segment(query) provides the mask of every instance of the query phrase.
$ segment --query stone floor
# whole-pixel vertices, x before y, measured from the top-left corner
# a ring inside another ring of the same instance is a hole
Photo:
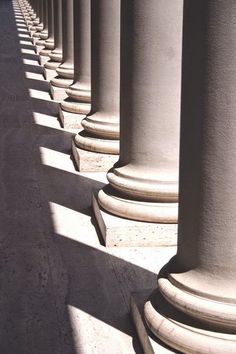
[[[0,0],[0,178],[0,320],[0,354],[68,354],[72,353],[91,354],[119,354],[142,353],[129,312],[130,292],[148,288],[155,288],[157,272],[175,252],[175,247],[159,248],[105,248],[100,239],[91,208],[91,200],[92,190],[102,186],[106,181],[104,173],[81,173],[77,172],[71,159],[71,138],[75,132],[61,128],[57,116],[58,105],[51,100],[48,91],[50,86],[43,78],[42,71],[26,28],[16,0]]]

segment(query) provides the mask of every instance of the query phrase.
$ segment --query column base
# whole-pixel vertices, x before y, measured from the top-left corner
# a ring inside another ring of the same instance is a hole
[[[153,289],[146,289],[141,291],[137,292],[131,294],[130,307],[131,315],[143,350],[144,354],[170,354],[178,352],[169,347],[164,343],[154,337],[152,333],[148,327],[144,318],[144,306],[147,300],[151,295],[153,293]]]
[[[125,196],[116,190],[109,184],[99,191],[99,202],[101,206],[106,210],[112,214],[116,215],[123,218],[145,222],[152,223],[159,223],[165,225],[177,225],[178,219],[178,203],[159,202],[143,201],[138,200],[134,199],[130,196]]]
[[[73,113],[87,115],[89,112],[90,114],[91,107],[91,103],[83,102],[79,102],[74,100],[69,97],[67,99],[62,102],[62,109],[69,112]],[[67,93],[68,95],[68,90]]]
[[[40,55],[39,54],[42,49],[43,49],[44,45],[43,44],[41,45],[35,44],[35,50],[36,54]]]
[[[41,39],[38,37],[33,37],[32,40],[33,44],[36,45],[36,43]],[[44,46],[43,45],[43,47],[44,47]]]
[[[81,149],[95,153],[110,155],[114,155],[119,156],[119,140],[107,139],[100,138],[99,136],[95,136],[84,130],[78,134],[76,135],[75,140],[77,147],[81,148]],[[81,123],[84,128],[84,122],[86,119]],[[110,169],[113,165],[109,167]],[[118,161],[118,156],[117,159]]]
[[[50,50],[50,54],[51,52],[54,48],[54,42],[50,41],[49,42],[47,38],[45,41],[45,48],[46,50]]]
[[[68,95],[66,93],[65,89],[58,87],[54,86],[51,82],[50,85],[50,92],[53,99],[53,100],[58,101],[62,101],[68,97]]]
[[[204,326],[204,324],[199,321],[193,319],[179,311],[167,302],[157,289],[149,298],[145,304],[144,309],[144,314],[145,320],[153,334],[168,345],[183,353],[194,354],[198,353],[205,354],[211,353],[218,354],[235,354],[236,350],[236,335],[211,330],[211,326]],[[197,303],[197,297],[196,299],[196,305]]]
[[[49,81],[51,80],[57,75],[56,70],[50,69],[48,69],[44,67],[43,70],[43,75],[45,79],[45,80]]]
[[[84,172],[107,172],[117,161],[119,157],[118,155],[113,155],[93,152],[81,149],[77,147],[73,139],[72,142],[72,150],[75,161],[79,171]]]
[[[37,33],[36,31],[33,35],[32,39],[34,44],[40,39],[38,31]]]
[[[117,216],[111,214],[105,210],[99,205],[98,200],[97,193],[94,193],[92,202],[94,213],[100,230],[106,246],[109,247],[146,247],[169,246],[175,246],[177,243],[177,224],[161,224],[130,220]]]
[[[61,77],[57,75],[52,81],[52,85],[59,88],[63,88],[65,91],[73,82],[73,80],[71,79]],[[56,70],[58,74],[58,67]],[[68,97],[68,95],[65,96]]]
[[[39,64],[42,66],[44,66],[45,63],[50,60],[49,56],[43,55],[40,54],[39,57]]]
[[[48,37],[48,31],[43,30],[40,34],[40,38],[44,40],[46,40]]]
[[[50,55],[51,50],[46,48],[45,49],[45,45],[44,48],[40,51],[39,55],[40,53],[40,56],[44,56],[48,57],[48,60],[50,60],[49,53]]]
[[[64,63],[57,68],[58,77],[61,78],[67,79],[71,80],[71,84],[69,86],[73,84],[74,74],[74,66],[72,65],[65,66],[67,65]]]
[[[50,54],[50,59],[54,62],[58,62],[60,66],[63,57],[62,56],[62,52],[54,52],[52,49],[52,52]]]
[[[35,35],[36,29],[35,28],[31,27],[30,26],[29,30],[31,38],[33,38],[34,33]]]
[[[65,111],[59,105],[59,118],[63,128],[68,129],[75,129],[79,130],[82,129],[81,121],[86,117],[85,115],[72,113]]]
[[[55,70],[56,72],[56,70],[60,64],[60,62],[54,61],[52,61],[51,59],[46,63],[45,68],[51,70]],[[49,54],[49,58],[50,56],[52,54]]]
[[[32,21],[28,20],[26,20],[26,23],[28,31],[29,31],[33,24]]]

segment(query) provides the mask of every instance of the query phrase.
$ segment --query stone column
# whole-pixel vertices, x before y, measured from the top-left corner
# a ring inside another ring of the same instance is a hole
[[[48,37],[48,0],[43,0],[43,28],[39,33],[39,37],[35,43],[36,47],[36,52],[38,53],[43,49],[45,45],[45,41]]]
[[[33,42],[35,45],[38,40],[39,40],[41,31],[42,31],[44,26],[43,23],[43,4],[44,0],[40,0],[39,3],[39,14],[38,19],[39,17],[39,21],[38,25],[35,26],[36,31],[34,33],[32,37],[33,37]]]
[[[62,0],[54,0],[54,26],[55,42],[55,46],[54,48],[49,55],[50,60],[45,63],[44,66],[44,73],[45,79],[50,81],[52,78],[56,76],[56,69],[60,64],[62,60]]]
[[[51,93],[53,98],[57,100],[64,100],[67,96],[65,89],[69,87],[73,83],[74,71],[74,37],[73,4],[73,0],[62,0],[62,17],[63,43],[62,41],[63,51],[62,49],[63,55],[62,62],[56,70],[58,76],[57,76],[51,80]]]
[[[99,205],[112,214],[131,219],[158,223],[177,224],[178,196],[179,132],[180,120],[181,45],[182,35],[182,0],[151,0],[147,1],[139,0],[122,0],[121,7],[121,82],[120,113],[121,117],[120,138],[120,157],[118,163],[108,172],[107,177],[110,184],[98,193]]]
[[[197,353],[232,354],[236,353],[236,242],[235,234],[236,226],[236,195],[235,191],[236,177],[236,83],[236,2],[232,0],[200,0],[198,1],[185,1],[184,12],[182,100],[180,169],[180,197],[178,250],[176,255],[158,276],[158,292],[145,306],[145,315],[147,323],[155,335],[171,346],[185,353]]]
[[[46,40],[48,37],[48,29],[49,31],[48,24],[48,0],[43,0],[44,4],[43,2],[43,23],[44,25],[43,29],[40,34],[40,38],[43,40]]]
[[[21,1],[19,2],[21,14],[23,15],[24,19],[25,19],[27,12],[28,7],[29,9],[30,3],[29,1]]]
[[[47,14],[48,12],[48,36],[46,40],[45,41],[45,47],[39,52],[40,56],[39,60],[41,65],[44,65],[46,61],[47,61],[51,58],[49,58],[49,54],[54,47],[54,0],[47,0],[48,9]]]
[[[33,25],[31,26],[29,26],[29,30],[32,37],[33,37],[33,36],[37,30],[37,26],[38,26],[40,22],[40,17],[39,19],[40,13],[40,1],[42,0],[36,0],[35,3],[35,14],[31,17],[33,21]]]
[[[31,3],[26,4],[25,9],[24,7],[23,13],[26,23],[28,27],[28,30],[33,24],[33,19],[31,18],[35,18],[34,11],[34,2],[29,2]]]
[[[32,1],[27,1],[29,2],[24,2],[23,5],[24,6],[23,9],[23,13],[24,13],[28,14],[33,12],[34,2]]]
[[[92,31],[91,36],[92,61],[91,74],[91,89],[92,93],[91,112],[82,122],[83,131],[78,134],[75,138],[73,146],[74,157],[80,171],[91,171],[98,170],[107,171],[118,160],[119,148],[119,104],[120,74],[120,0],[99,0],[91,0],[91,27]]]
[[[28,1],[23,1],[19,3],[21,4],[20,5],[21,11],[23,15],[23,16],[27,13],[29,8],[30,8],[30,2]]]
[[[74,71],[74,82],[66,91],[69,97],[62,102],[60,108],[60,117],[64,127],[81,127],[81,120],[90,112],[91,106],[91,21],[91,8],[90,0],[74,0]],[[70,113],[67,117],[66,112]]]

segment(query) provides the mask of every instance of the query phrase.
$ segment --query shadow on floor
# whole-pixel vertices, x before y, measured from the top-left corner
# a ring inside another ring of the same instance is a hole
[[[23,59],[38,60],[38,55],[21,53],[21,48],[28,49],[31,45],[20,45],[19,40],[30,42],[30,38],[18,36],[27,33],[16,28],[12,4],[18,9],[17,0],[0,1],[1,40],[0,45],[0,73],[1,77],[0,94],[0,161],[0,193],[1,197],[0,210],[0,282],[1,286],[0,299],[0,352],[6,354],[75,354],[84,353],[80,345],[80,338],[75,340],[73,333],[73,324],[67,307],[73,307],[130,336],[133,340],[134,352],[142,353],[129,314],[129,295],[131,291],[156,286],[156,274],[113,255],[97,242],[97,247],[86,244],[90,236],[82,224],[75,230],[85,242],[70,239],[64,234],[58,234],[54,216],[53,206],[68,211],[68,215],[74,212],[79,213],[86,218],[94,218],[90,207],[91,191],[102,187],[103,183],[84,176],[47,165],[42,159],[41,150],[46,148],[57,154],[70,154],[72,133],[35,123],[35,113],[56,120],[58,107],[56,103],[29,96],[29,88],[44,92],[48,92],[48,82],[25,78],[25,71],[42,74],[42,68],[36,65],[23,64]],[[79,326],[86,326],[82,317],[78,321]],[[73,227],[68,218],[68,227]]]

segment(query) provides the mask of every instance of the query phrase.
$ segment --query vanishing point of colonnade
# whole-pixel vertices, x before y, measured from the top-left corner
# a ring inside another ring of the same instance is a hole
[[[172,245],[176,243],[177,216],[179,200],[178,254],[163,268],[158,277],[158,287],[154,293],[148,295],[141,311],[148,326],[161,341],[183,353],[236,353],[236,192],[236,99],[236,0],[28,0],[18,0],[44,70],[45,79],[50,80],[52,98],[60,103],[59,116],[63,127],[77,129],[72,144],[73,156],[80,171],[107,171],[108,185],[93,196],[93,206],[96,218],[107,246],[125,246]],[[136,297],[131,300],[132,313],[146,354],[155,351],[145,336]],[[182,70],[182,90],[181,85],[181,66]]]

